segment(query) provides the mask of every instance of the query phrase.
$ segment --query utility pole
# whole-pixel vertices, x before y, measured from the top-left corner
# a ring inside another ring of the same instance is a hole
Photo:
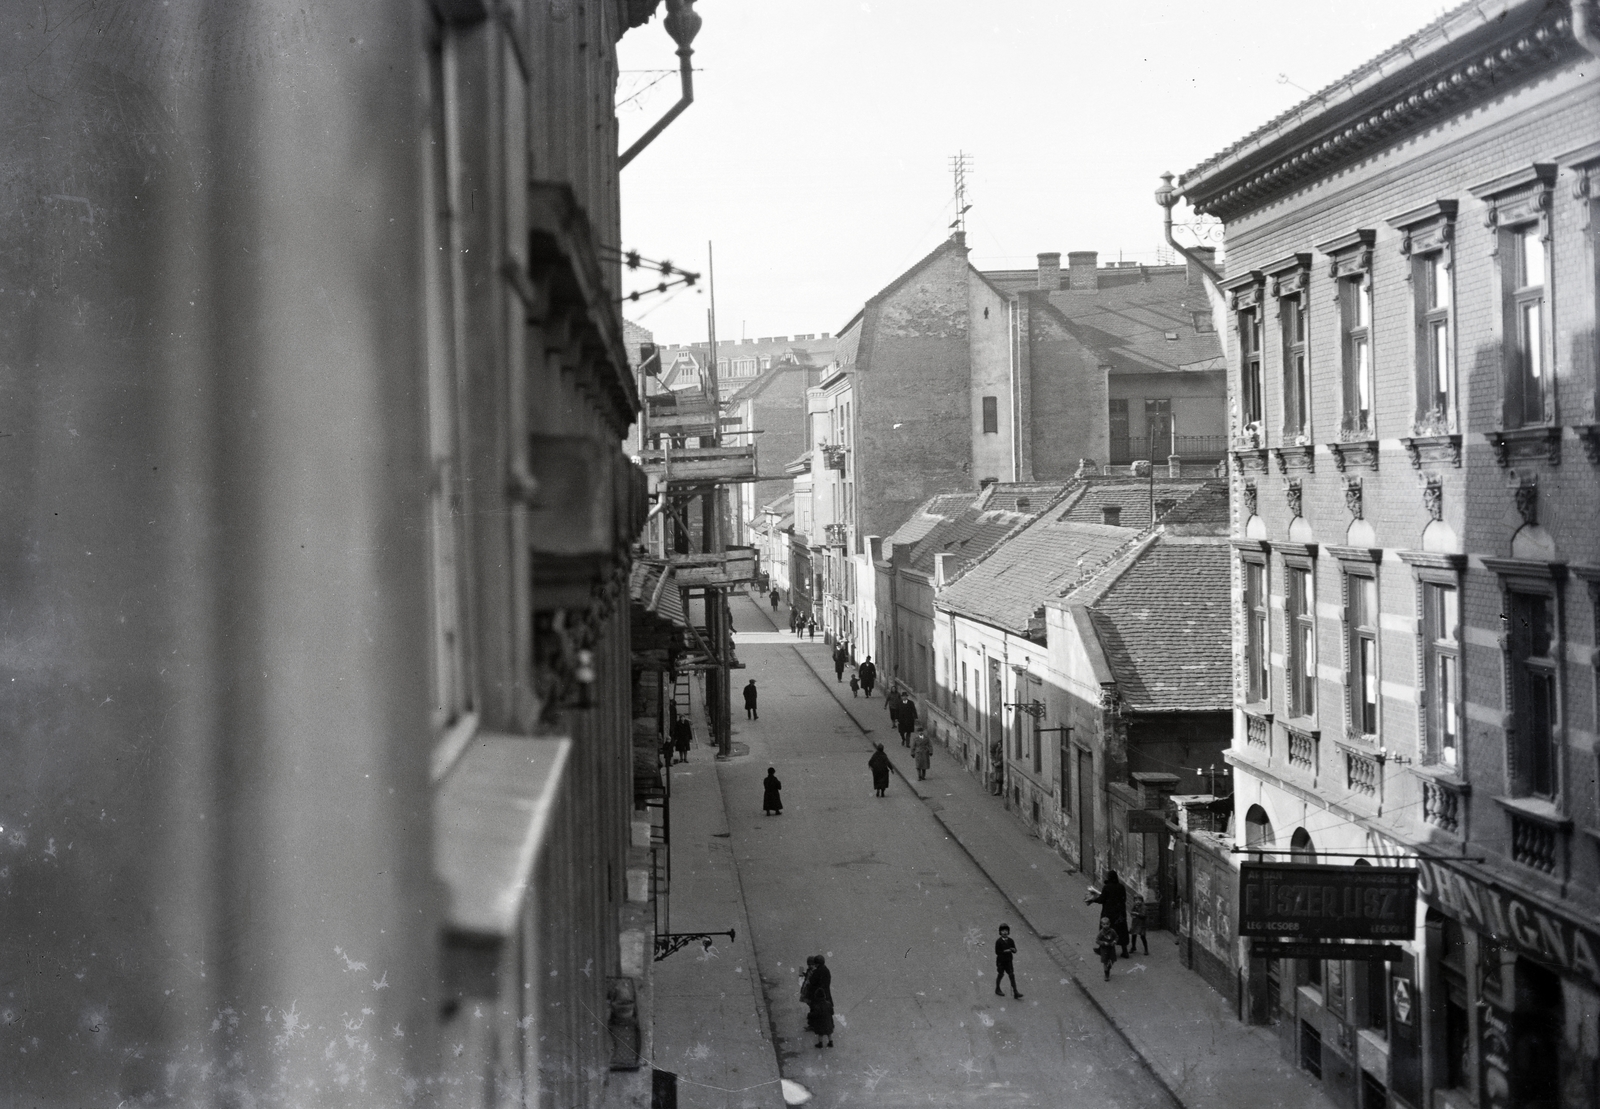
[[[707,674],[707,683],[715,685],[715,697],[708,696],[712,712],[711,726],[720,759],[731,755],[731,675],[729,665],[732,658],[731,622],[727,605],[725,587],[706,587],[705,606],[708,636],[717,656],[718,666]],[[713,244],[708,240],[708,283],[710,304],[708,310],[708,390],[711,402],[713,431],[709,446],[721,446],[721,405],[716,330]],[[709,553],[724,553],[726,548],[723,530],[726,496],[726,486],[720,483],[702,493],[704,547]]]

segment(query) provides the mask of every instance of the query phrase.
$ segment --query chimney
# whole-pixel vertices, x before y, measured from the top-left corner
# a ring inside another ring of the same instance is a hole
[[[1203,278],[1203,271],[1193,258],[1186,258],[1186,278],[1188,284],[1197,286],[1202,284]],[[1205,262],[1214,268],[1216,249],[1212,247],[1197,247],[1190,249],[1192,253],[1201,256]]]
[[[936,589],[941,588],[951,580],[955,570],[956,555],[952,553],[940,553],[935,555],[935,564],[934,585]]]
[[[1076,251],[1068,253],[1070,288],[1077,290],[1094,291],[1098,288],[1097,265],[1098,254],[1094,251]]]
[[[879,536],[867,536],[867,542],[870,554],[870,558],[873,563],[881,562],[883,557],[882,550],[883,539]]]
[[[1121,510],[1120,506],[1112,505],[1107,505],[1102,507],[1103,524],[1111,526],[1120,526],[1120,514]]]
[[[965,230],[955,230],[951,236],[951,242],[959,248],[966,249]]]
[[[1037,255],[1038,265],[1037,287],[1044,290],[1055,291],[1060,289],[1060,266],[1061,256],[1059,252],[1044,252]]]

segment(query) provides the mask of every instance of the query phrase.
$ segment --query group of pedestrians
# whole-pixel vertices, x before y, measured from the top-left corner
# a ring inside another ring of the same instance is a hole
[[[1111,968],[1117,958],[1129,958],[1134,946],[1142,941],[1145,954],[1150,954],[1146,935],[1148,907],[1142,897],[1135,895],[1130,906],[1127,889],[1115,870],[1108,870],[1100,890],[1091,889],[1085,904],[1100,904],[1102,908],[1099,931],[1096,936],[1095,951],[1102,963],[1105,979],[1109,980]]]

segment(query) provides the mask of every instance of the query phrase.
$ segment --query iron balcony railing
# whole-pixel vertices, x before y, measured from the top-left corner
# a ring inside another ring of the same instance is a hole
[[[1195,461],[1220,461],[1228,449],[1227,436],[1179,436],[1151,437],[1145,436],[1115,437],[1110,440],[1110,462],[1114,464],[1145,460],[1160,462],[1172,455]]]

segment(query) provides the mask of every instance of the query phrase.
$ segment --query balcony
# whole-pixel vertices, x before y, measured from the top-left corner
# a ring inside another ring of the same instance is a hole
[[[840,444],[826,444],[821,447],[823,461],[825,468],[841,472],[845,471],[848,449]]]
[[[1434,777],[1422,777],[1421,782],[1423,814],[1424,823],[1451,835],[1459,836],[1464,806],[1464,787]]]
[[[824,530],[825,541],[827,545],[836,546],[848,546],[849,538],[847,525],[839,523],[825,525]]]
[[[1346,767],[1346,787],[1351,793],[1376,798],[1379,778],[1378,765],[1375,759],[1348,749],[1345,753]]]
[[[671,447],[663,449],[644,450],[640,454],[640,463],[645,472],[662,477],[671,484],[688,485],[704,485],[758,481],[756,451],[752,444],[714,447]]]
[[[1303,732],[1292,728],[1287,730],[1287,755],[1289,764],[1308,773],[1315,773],[1317,762],[1317,751],[1319,734],[1315,732]]]
[[[1174,454],[1186,461],[1203,462],[1218,462],[1225,456],[1228,448],[1227,436],[1136,436],[1112,437],[1110,441],[1110,464],[1123,464],[1141,460],[1164,461]]]
[[[1494,800],[1506,811],[1510,822],[1511,854],[1514,861],[1546,875],[1555,875],[1563,860],[1564,839],[1570,832],[1573,823],[1546,799],[1498,797]]]
[[[1247,713],[1245,717],[1246,725],[1246,739],[1247,747],[1258,750],[1265,756],[1270,750],[1271,716],[1259,716]]]

